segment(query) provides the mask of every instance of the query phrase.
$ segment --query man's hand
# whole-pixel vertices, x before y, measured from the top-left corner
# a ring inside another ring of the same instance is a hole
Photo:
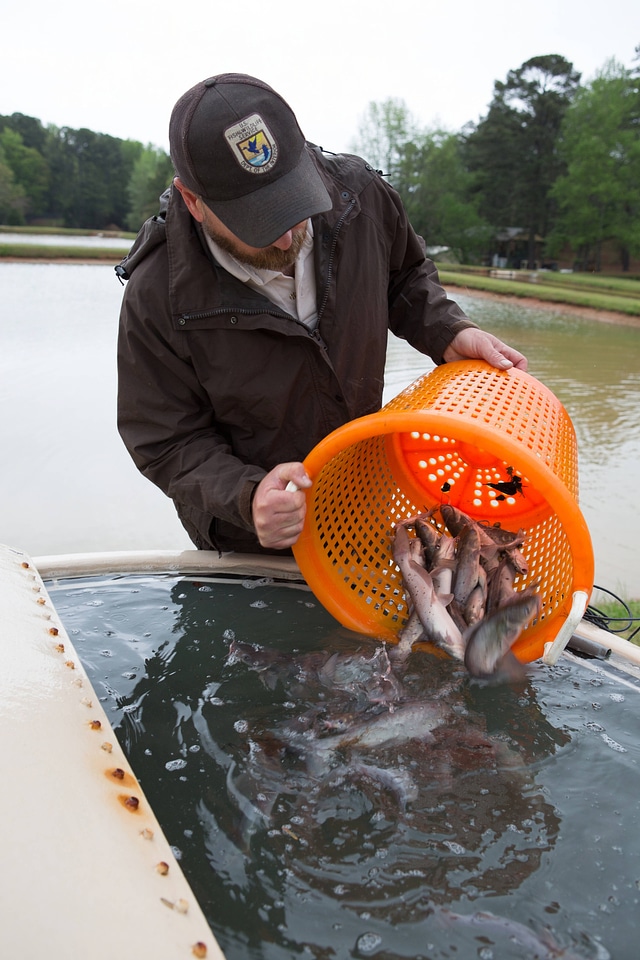
[[[443,356],[444,362],[466,359],[482,359],[499,369],[505,370],[513,366],[523,371],[527,371],[527,360],[523,355],[494,336],[480,329],[468,327],[460,331],[445,350]]]
[[[284,549],[293,545],[297,540],[302,530],[306,512],[306,498],[303,491],[313,485],[301,462],[291,462],[276,466],[259,483],[254,494],[252,506],[253,521],[260,544],[267,549]],[[286,489],[289,483],[293,483],[298,490]]]

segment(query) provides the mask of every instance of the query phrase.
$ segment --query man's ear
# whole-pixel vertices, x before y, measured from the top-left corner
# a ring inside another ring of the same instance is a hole
[[[201,207],[201,202],[196,194],[184,185],[179,177],[175,177],[173,182],[175,186],[181,194],[184,201],[191,215],[199,222],[203,222],[204,216]]]

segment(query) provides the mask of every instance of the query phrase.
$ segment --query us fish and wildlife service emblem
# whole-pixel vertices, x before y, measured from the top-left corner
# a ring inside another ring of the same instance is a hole
[[[273,168],[277,160],[278,150],[276,142],[267,125],[259,114],[253,114],[226,129],[224,135],[236,159],[242,168],[248,172],[257,174],[264,173]]]

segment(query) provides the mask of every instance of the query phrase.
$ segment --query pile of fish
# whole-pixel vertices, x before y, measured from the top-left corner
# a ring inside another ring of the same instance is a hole
[[[499,527],[480,524],[452,505],[443,504],[430,512],[397,524],[394,530],[392,549],[410,605],[410,616],[399,636],[399,647],[407,653],[417,641],[426,640],[442,648],[454,658],[463,662],[472,676],[487,677],[500,673],[513,675],[519,672],[518,663],[510,649],[528,624],[540,614],[541,602],[534,586],[519,590],[515,588],[516,578],[527,575],[528,567],[520,548],[524,542],[523,530],[515,533]],[[437,508],[450,534],[440,531],[432,521]],[[410,536],[409,528],[414,530],[415,536]]]

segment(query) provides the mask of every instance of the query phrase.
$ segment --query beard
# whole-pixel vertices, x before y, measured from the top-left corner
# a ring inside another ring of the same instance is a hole
[[[293,233],[290,247],[284,250],[271,246],[253,249],[249,252],[239,248],[235,242],[227,236],[221,235],[205,220],[202,225],[206,233],[220,248],[240,262],[256,268],[278,272],[283,272],[294,264],[304,243],[306,235],[306,223]]]

